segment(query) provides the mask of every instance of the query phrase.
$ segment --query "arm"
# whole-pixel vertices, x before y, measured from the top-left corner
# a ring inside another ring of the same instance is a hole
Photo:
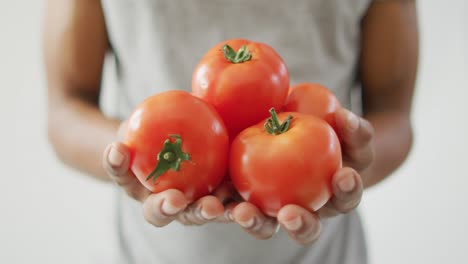
[[[410,119],[411,105],[417,70],[418,52],[418,33],[415,0],[400,0],[398,1],[382,1],[372,4],[362,23],[362,47],[360,77],[363,87],[363,104],[364,116],[374,127],[375,158],[369,167],[361,172],[365,187],[374,185],[389,175],[406,159],[412,144],[412,131]]]
[[[108,143],[114,139],[120,122],[106,118],[101,112],[98,105],[103,64],[108,45],[106,31],[100,1],[96,0],[48,0],[47,4],[43,35],[43,50],[46,68],[48,85],[48,127],[49,139],[59,158],[65,163],[71,166],[103,180],[110,180],[101,165],[102,153]]]
[[[346,213],[356,208],[360,201],[364,187],[369,187],[384,179],[404,161],[410,149],[412,141],[412,133],[410,121],[411,102],[414,86],[417,64],[418,42],[415,5],[414,0],[382,0],[373,2],[362,22],[362,42],[360,62],[360,78],[363,88],[363,103],[364,117],[360,118],[346,109],[342,109],[336,113],[337,132],[342,140],[343,149],[344,167],[334,174],[332,182],[333,196],[326,205],[315,214],[295,205],[288,205],[282,208],[278,214],[277,220],[292,239],[302,244],[312,243],[320,237],[320,219]],[[271,219],[265,216],[251,204],[242,203],[233,210],[234,219],[250,233],[259,238],[268,238],[274,231],[274,227],[271,223]]]
[[[360,185],[364,187],[369,187],[379,182],[389,175],[406,159],[412,143],[412,131],[410,121],[411,103],[416,75],[418,46],[415,0],[380,0],[372,3],[362,22],[362,35],[360,65],[360,78],[363,88],[363,119],[345,109],[338,111],[336,115],[337,132],[342,140],[344,166],[352,168],[360,174],[359,178],[344,177],[340,180],[335,174],[334,181],[334,195],[328,204],[318,212],[321,217],[328,217],[347,212],[358,205],[362,192]],[[350,194],[344,195],[346,189]]]
[[[48,122],[49,138],[59,158],[68,165],[102,180],[113,180],[132,197],[142,202],[144,215],[148,222],[156,226],[163,226],[178,218],[184,224],[203,224],[219,216],[219,221],[231,221],[222,217],[224,208],[219,199],[213,196],[205,196],[189,206],[183,193],[177,190],[169,190],[156,194],[152,194],[144,188],[129,169],[130,154],[128,148],[120,142],[108,143],[118,139],[117,132],[121,121],[106,118],[100,110],[98,106],[103,65],[108,46],[108,42],[100,0],[48,0],[44,32],[44,53],[48,84]]]

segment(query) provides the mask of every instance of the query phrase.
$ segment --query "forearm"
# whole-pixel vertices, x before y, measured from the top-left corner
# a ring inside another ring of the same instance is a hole
[[[410,121],[407,114],[396,112],[381,112],[377,113],[369,113],[364,116],[373,126],[375,130],[374,138],[375,154],[373,163],[361,173],[365,187],[373,186],[384,179],[397,169],[405,160],[411,148],[412,142],[412,131]]]
[[[100,1],[60,0],[47,0],[45,7],[45,15],[43,31],[43,51],[48,87],[48,131],[50,141],[59,158],[65,163],[74,168],[103,180],[108,179],[101,164],[103,151],[106,145],[114,140],[119,122],[105,117],[100,111],[98,106],[103,66],[106,54],[109,50],[107,35],[102,7]]]
[[[399,167],[406,158],[412,144],[412,133],[410,121],[411,106],[417,71],[419,46],[416,5],[414,0],[406,1],[373,1],[369,7],[362,21],[361,48],[359,78],[363,88],[362,98],[364,118],[371,122],[375,131],[373,140],[375,153],[374,160],[366,170],[361,172],[366,188],[381,181]]]
[[[116,139],[117,131],[120,122],[105,117],[97,106],[84,100],[77,98],[70,98],[58,103],[49,102],[49,106],[48,125],[49,139],[57,155],[63,162],[72,167],[97,178],[103,180],[110,180],[104,170],[101,163],[103,151],[108,144]]]

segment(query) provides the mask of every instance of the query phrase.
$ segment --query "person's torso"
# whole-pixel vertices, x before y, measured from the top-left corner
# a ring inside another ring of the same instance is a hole
[[[351,107],[351,93],[359,84],[356,78],[360,43],[360,21],[371,0],[298,0],[292,1],[268,0],[102,0],[107,29],[116,62],[111,77],[117,85],[115,89],[116,113],[121,120],[127,118],[135,106],[148,96],[167,90],[178,89],[190,91],[192,72],[199,60],[210,47],[226,39],[242,38],[265,43],[273,47],[287,63],[292,85],[301,82],[319,82],[332,89],[344,107]],[[119,193],[119,229],[123,254],[128,258],[130,263],[327,263],[365,263],[365,251],[363,235],[358,215],[354,213],[325,221],[322,235],[319,242],[308,248],[296,245],[282,232],[269,241],[258,241],[243,233],[237,225],[211,224],[200,227],[184,227],[175,222],[164,228],[155,228],[146,223],[141,212],[141,205]]]

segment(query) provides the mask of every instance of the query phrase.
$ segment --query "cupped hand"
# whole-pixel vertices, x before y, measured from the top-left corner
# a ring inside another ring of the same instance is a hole
[[[226,185],[222,186],[215,192],[219,197],[212,195],[205,196],[192,203],[186,199],[185,195],[180,190],[171,189],[155,194],[146,189],[139,181],[129,168],[130,154],[128,147],[119,142],[114,142],[108,146],[104,152],[103,161],[103,165],[111,179],[124,189],[129,196],[143,203],[143,213],[146,220],[155,226],[160,227],[167,225],[176,219],[183,224],[188,225],[200,225],[212,221],[229,222],[228,214],[226,213],[221,199],[227,199],[220,196],[227,196]]]
[[[211,221],[222,222],[236,221],[246,232],[259,239],[267,239],[273,236],[281,226],[289,236],[293,240],[300,244],[310,244],[319,238],[321,227],[320,219],[350,212],[357,207],[361,199],[363,191],[363,184],[359,172],[365,169],[371,164],[374,157],[373,138],[373,129],[370,123],[345,109],[341,109],[336,114],[337,133],[342,143],[342,147],[344,166],[335,173],[332,180],[332,196],[325,206],[313,213],[306,209],[296,205],[287,205],[280,209],[276,218],[264,215],[256,206],[248,202],[237,202],[235,191],[231,183],[225,182],[211,195],[205,196],[190,205],[181,191],[175,190],[169,190],[153,195],[149,190],[145,189],[129,169],[129,151],[125,145],[117,142],[109,145],[104,154],[104,166],[110,177],[132,197],[142,202],[145,217],[148,222],[159,227],[164,226],[175,220],[187,225],[200,225]]]
[[[321,224],[320,219],[324,217],[330,217],[349,212],[358,206],[363,190],[362,182],[358,173],[353,169],[346,167],[337,171],[333,177],[332,184],[333,195],[326,205],[316,212],[312,212],[299,206],[291,204],[283,207],[279,210],[276,218],[264,215],[255,205],[248,202],[242,202],[232,209],[232,217],[246,232],[259,239],[267,239],[273,236],[280,225],[290,238],[300,244],[308,244],[316,241],[319,237],[321,229]]]
[[[280,209],[276,218],[270,217],[263,214],[257,207],[250,203],[246,202],[241,203],[232,210],[233,219],[248,233],[259,239],[265,239],[269,238],[277,231],[279,226],[283,228],[290,238],[300,244],[311,244],[319,238],[321,229],[321,224],[320,219],[325,218],[332,217],[350,212],[357,207],[361,199],[363,192],[363,183],[359,172],[363,171],[372,163],[374,156],[373,135],[374,133],[372,125],[364,119],[357,116],[351,112],[345,109],[340,109],[336,114],[337,133],[342,143],[342,147],[344,166],[335,173],[332,179],[332,196],[327,203],[321,209],[316,212],[310,212],[309,210],[293,204],[287,205]]]

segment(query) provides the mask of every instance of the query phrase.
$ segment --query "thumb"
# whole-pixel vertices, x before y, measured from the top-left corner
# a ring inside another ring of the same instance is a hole
[[[344,108],[337,110],[335,117],[337,128],[337,132],[340,138],[344,142],[345,147],[350,148],[359,148],[369,143],[373,137],[374,131],[373,126],[366,120],[360,117],[348,110]]]
[[[103,165],[109,175],[113,178],[119,177],[123,175],[128,172],[129,168],[130,158],[130,152],[127,146],[119,142],[114,142],[108,146],[104,152],[103,159]]]
[[[104,152],[103,159],[103,165],[107,173],[113,181],[114,181],[126,191],[128,195],[139,201],[143,201],[151,192],[144,187],[130,170],[129,168],[130,160],[130,152],[127,146],[119,142],[114,142],[108,146]]]

